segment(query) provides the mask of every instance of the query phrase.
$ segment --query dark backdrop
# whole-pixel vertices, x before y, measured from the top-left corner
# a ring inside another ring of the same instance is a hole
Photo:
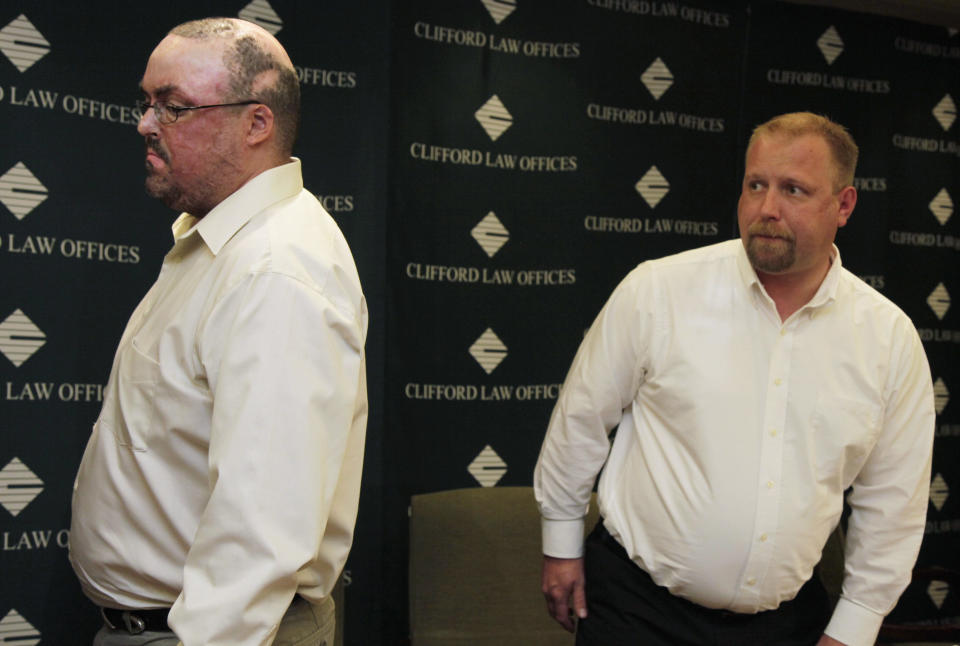
[[[960,329],[951,295],[960,292],[955,196],[960,195],[960,127],[955,122],[960,90],[960,38],[946,28],[840,11],[763,2],[613,0],[417,0],[389,3],[204,0],[188,7],[100,1],[78,6],[11,0],[0,9],[0,273],[0,421],[0,642],[86,645],[99,620],[81,595],[65,557],[71,486],[124,322],[159,270],[174,215],[143,193],[142,149],[129,111],[148,55],[170,26],[209,15],[238,15],[262,21],[285,44],[301,76],[305,117],[298,147],[308,188],[321,197],[352,245],[370,305],[369,369],[371,414],[357,539],[345,573],[347,644],[402,644],[406,639],[407,510],[411,494],[461,487],[529,484],[550,409],[580,339],[614,285],[639,261],[733,237],[744,141],[755,124],[783,111],[815,110],[848,125],[861,147],[858,209],[838,240],[844,264],[904,308],[922,333],[936,385],[938,419],[931,501],[921,563],[958,567],[960,421],[949,395],[960,388],[957,357]],[[895,612],[901,619],[941,622],[960,616],[958,592],[940,585],[907,596]]]

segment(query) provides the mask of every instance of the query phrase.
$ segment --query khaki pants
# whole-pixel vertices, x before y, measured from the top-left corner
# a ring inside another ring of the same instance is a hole
[[[299,596],[295,596],[294,600],[281,621],[278,632],[273,642],[273,646],[333,646],[335,633],[335,607],[333,599],[329,596],[316,607]],[[134,636],[121,629],[111,629],[104,625],[94,638],[93,646],[177,646],[179,639],[171,632],[145,632]]]

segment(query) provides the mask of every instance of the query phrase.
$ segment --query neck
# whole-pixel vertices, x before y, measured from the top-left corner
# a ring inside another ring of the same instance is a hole
[[[212,203],[204,207],[196,206],[194,210],[189,212],[199,219],[204,217],[209,212],[255,177],[266,171],[289,162],[291,158],[264,158],[255,163],[248,164],[238,171],[232,180],[217,187],[211,187],[209,195],[213,197]]]
[[[757,271],[758,278],[766,291],[775,304],[781,321],[785,321],[810,301],[816,293],[827,274],[832,263],[828,261],[825,265],[813,268],[807,271],[778,274],[769,274]]]

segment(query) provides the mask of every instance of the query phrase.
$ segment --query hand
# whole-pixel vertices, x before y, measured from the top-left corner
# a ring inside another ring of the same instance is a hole
[[[544,556],[542,579],[542,591],[545,597],[549,614],[569,632],[574,632],[575,626],[571,613],[582,619],[587,617],[587,611],[584,587],[585,580],[583,558],[567,559]]]
[[[817,646],[847,646],[841,642],[834,639],[824,634],[817,643]]]

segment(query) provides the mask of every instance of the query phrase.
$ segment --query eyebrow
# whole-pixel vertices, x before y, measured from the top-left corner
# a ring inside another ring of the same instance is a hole
[[[744,180],[753,180],[774,181],[778,183],[784,182],[789,183],[803,185],[810,185],[809,181],[800,178],[794,175],[778,176],[771,179],[766,175],[762,173],[744,173]]]
[[[783,178],[782,177],[782,181],[787,183],[804,187],[811,187],[816,183],[790,175]]]
[[[178,86],[168,84],[157,88],[154,94],[157,98],[162,98],[170,94],[178,89]],[[138,88],[142,95],[150,94],[146,90],[141,83]]]

